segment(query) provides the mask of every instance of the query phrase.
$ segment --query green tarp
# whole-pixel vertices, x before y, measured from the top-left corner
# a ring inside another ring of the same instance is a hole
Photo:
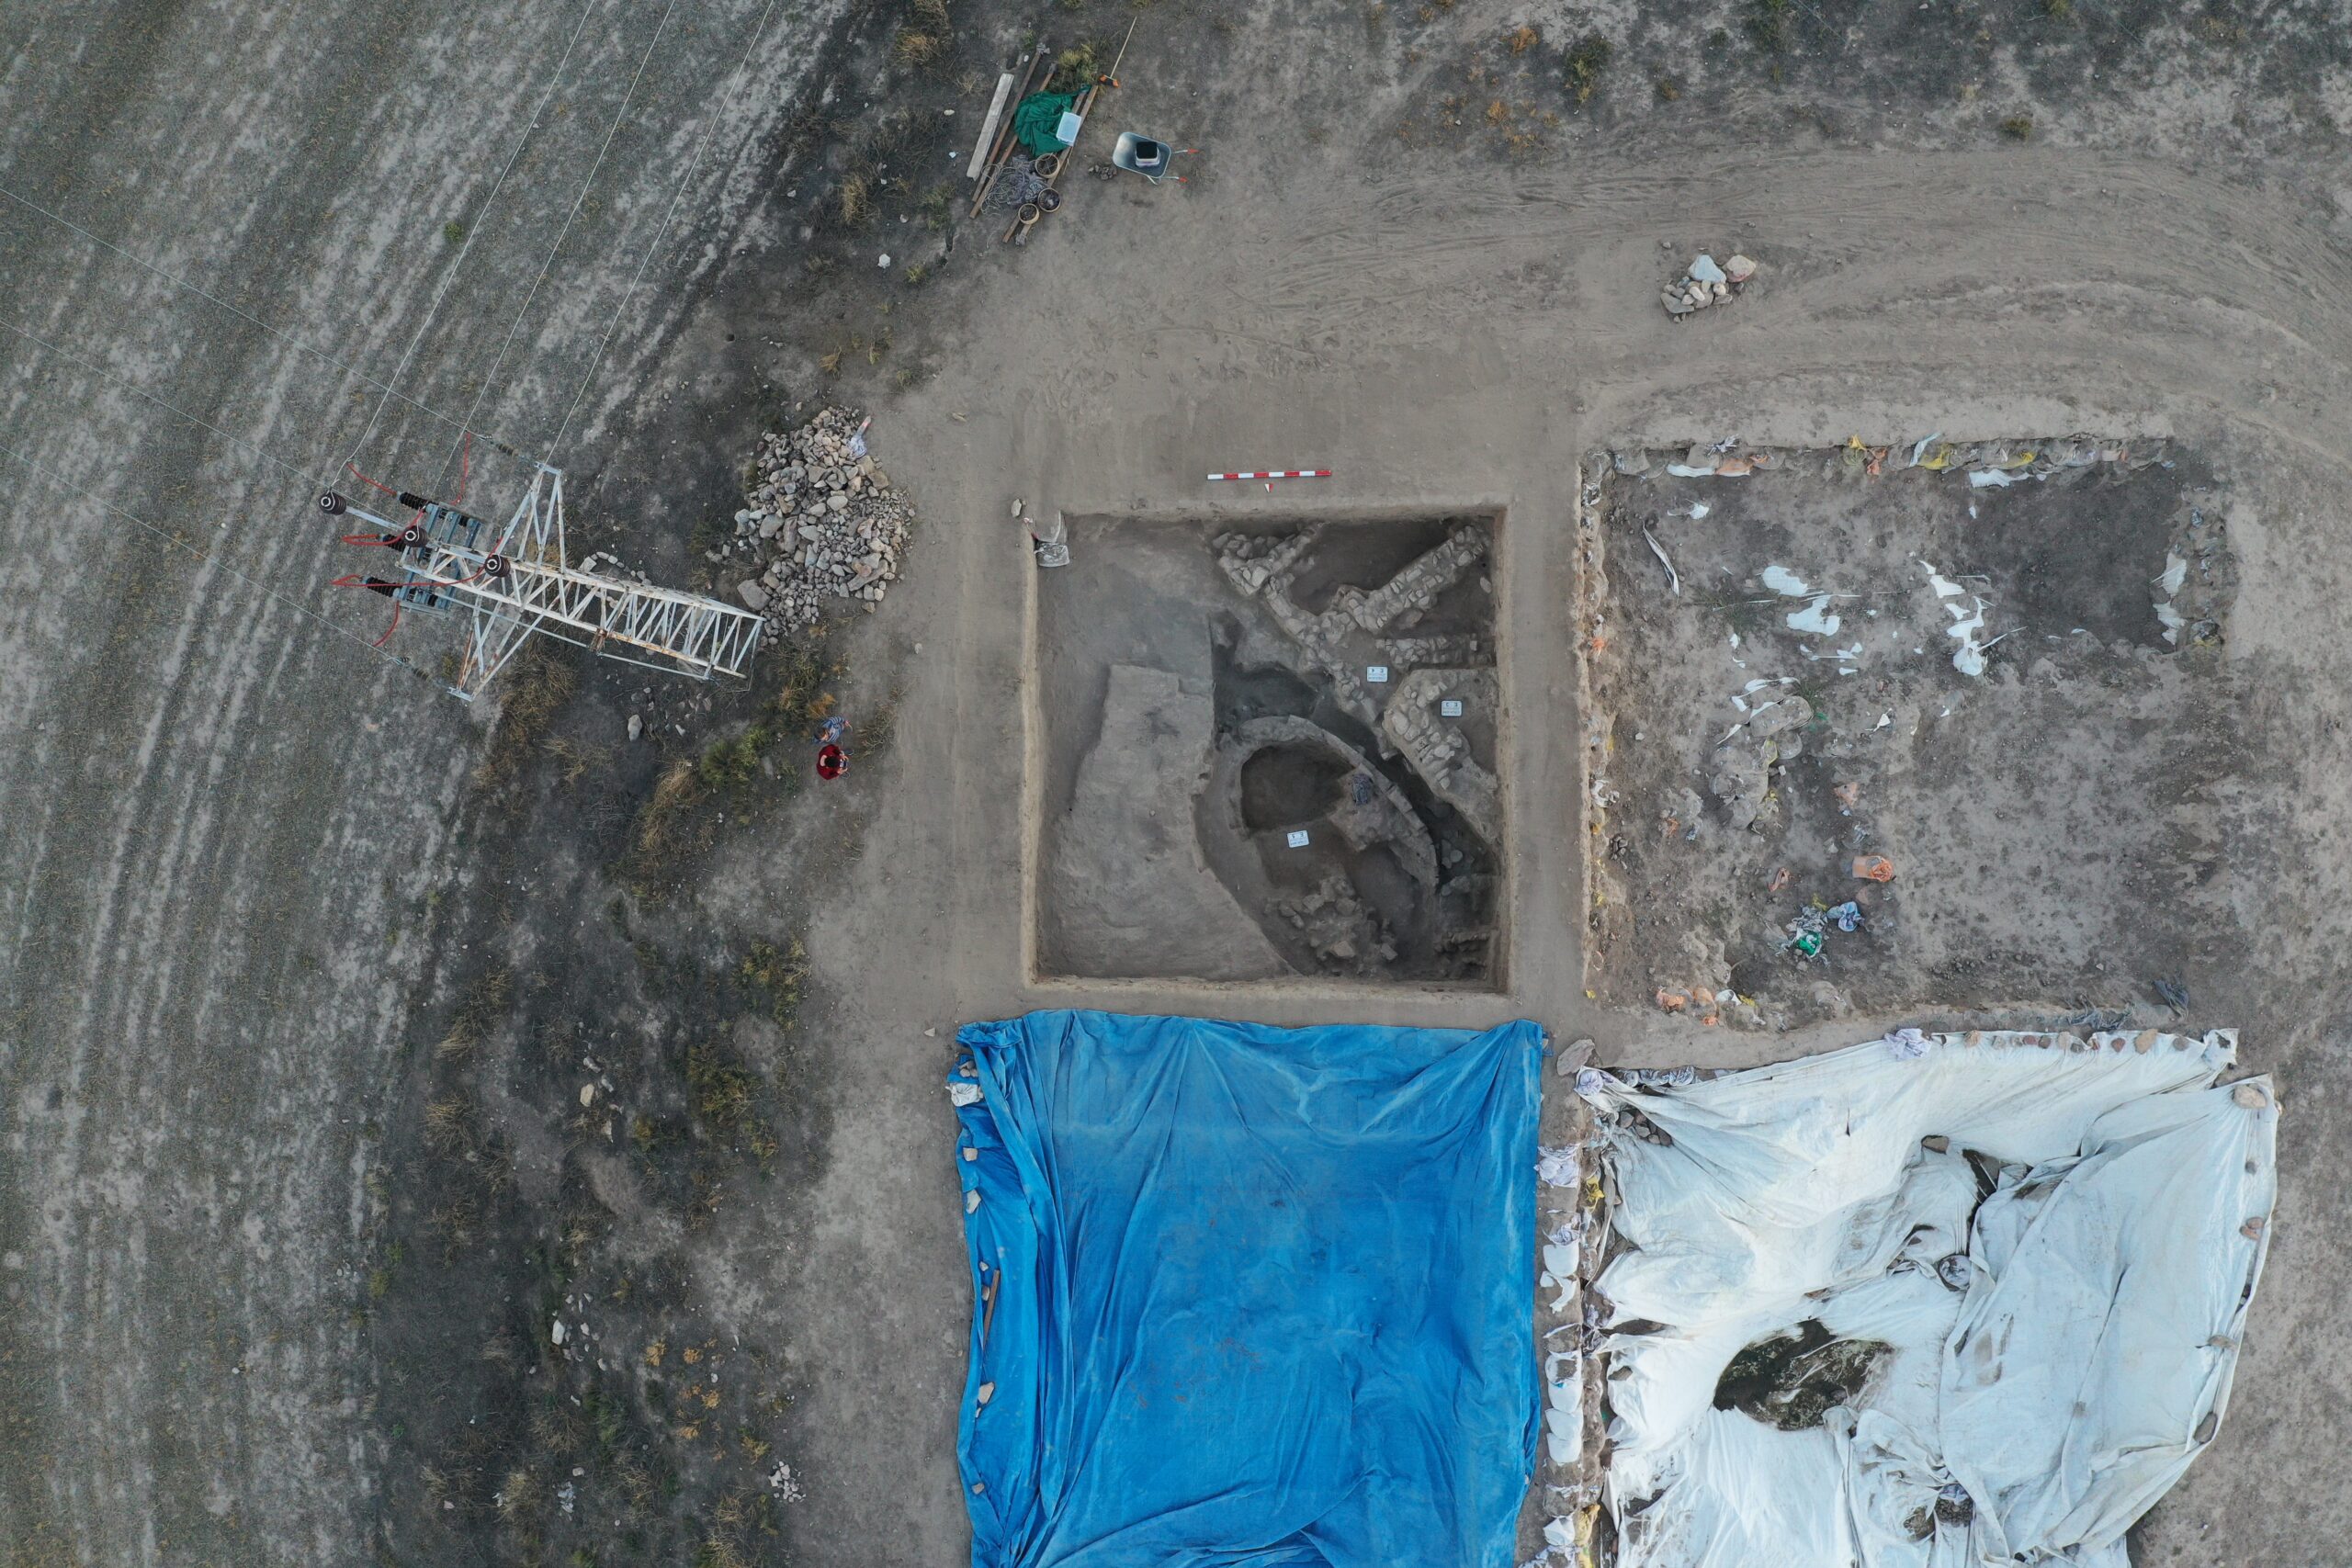
[[[1069,144],[1060,138],[1057,130],[1062,115],[1071,109],[1081,94],[1035,93],[1020,101],[1013,113],[1014,136],[1022,147],[1034,156],[1060,152]]]

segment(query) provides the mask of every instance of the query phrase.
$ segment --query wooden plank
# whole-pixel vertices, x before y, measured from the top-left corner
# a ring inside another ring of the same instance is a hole
[[[990,107],[979,132],[967,173],[967,178],[976,181],[981,177],[994,134],[1015,81],[1013,73],[1008,71],[1001,74]]]
[[[996,144],[989,156],[988,172],[976,193],[968,212],[975,216],[979,212],[1001,168],[1003,161],[1013,142],[1013,128],[1011,116],[1007,116],[998,136]],[[1036,80],[1037,67],[1047,59],[1047,49],[1041,45],[1024,71],[1022,85],[1012,99],[1014,109],[1030,94]],[[1050,81],[1050,67],[1046,79]]]

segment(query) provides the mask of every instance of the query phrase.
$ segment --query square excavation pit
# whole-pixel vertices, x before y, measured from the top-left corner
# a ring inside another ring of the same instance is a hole
[[[1944,471],[1906,466],[1911,447],[1773,453],[1744,477],[1673,477],[1667,468],[1722,462],[1706,452],[1623,454],[1587,494],[1599,543],[1579,591],[1591,706],[1588,985],[1610,1004],[1659,1007],[1734,1024],[1784,1026],[1846,1013],[2014,1007],[2158,1018],[2183,962],[2232,923],[2218,880],[2227,796],[2247,769],[2222,660],[2237,582],[2225,495],[2195,455],[2153,443],[2074,439],[1943,449]]]
[[[1032,864],[1037,977],[1222,982],[1335,979],[1493,987],[1500,982],[1504,788],[1498,773],[1499,713],[1494,564],[1500,516],[1489,510],[1378,519],[1214,520],[1102,516],[1069,519],[1072,564],[1038,574],[1035,659],[1045,764],[1035,787]]]

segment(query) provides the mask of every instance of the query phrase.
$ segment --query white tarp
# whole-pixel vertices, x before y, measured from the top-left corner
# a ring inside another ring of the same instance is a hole
[[[2266,1078],[2213,1087],[2234,1056],[2234,1035],[1969,1033],[1926,1036],[1909,1030],[1882,1042],[1680,1087],[1586,1075],[1581,1086],[1601,1112],[1620,1248],[1598,1283],[1610,1306],[1611,1505],[1626,1568],[1964,1568],[2063,1561],[2077,1568],[2126,1568],[2122,1535],[2211,1439],[2227,1396],[2275,1198],[2275,1102]]]

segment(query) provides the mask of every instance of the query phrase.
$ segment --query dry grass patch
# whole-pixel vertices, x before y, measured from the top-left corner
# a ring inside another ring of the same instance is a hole
[[[548,727],[577,689],[577,673],[570,660],[547,639],[537,639],[515,657],[500,682],[501,704],[499,716],[484,756],[473,773],[479,787],[495,788],[512,784],[542,740]]]

